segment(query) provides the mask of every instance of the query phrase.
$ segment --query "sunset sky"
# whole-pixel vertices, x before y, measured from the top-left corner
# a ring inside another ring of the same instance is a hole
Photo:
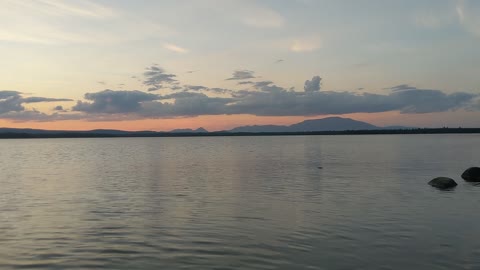
[[[335,115],[366,121],[378,125],[401,125],[425,127],[449,126],[480,127],[480,1],[454,0],[385,1],[381,0],[357,1],[274,0],[258,1],[238,0],[164,1],[102,0],[0,0],[0,126],[78,130],[104,128],[131,130],[165,130],[203,127],[209,130],[220,130],[242,125],[261,124],[290,124],[304,120]]]

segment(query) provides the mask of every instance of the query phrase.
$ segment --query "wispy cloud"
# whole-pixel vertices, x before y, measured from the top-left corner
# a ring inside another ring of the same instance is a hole
[[[44,6],[49,9],[50,13],[67,16],[73,16],[71,15],[90,17],[99,18],[103,18],[112,17],[117,15],[116,11],[108,7],[88,0],[78,1],[51,0],[50,0],[39,0],[38,2],[45,5]],[[32,0],[30,3],[34,3]]]
[[[458,0],[456,7],[456,12],[458,17],[459,23],[465,27],[465,29],[476,36],[480,36],[480,1]]]
[[[2,4],[14,9],[19,8],[26,12],[35,12],[38,14],[45,14],[51,16],[62,16],[67,17],[76,16],[102,19],[118,15],[117,11],[108,7],[88,0],[80,1],[51,0],[23,1],[4,0]]]
[[[311,52],[316,50],[322,47],[322,40],[318,37],[308,37],[304,38],[299,38],[295,39],[291,42],[290,49],[291,51],[296,52]]]
[[[174,44],[170,43],[166,43],[162,46],[166,49],[177,53],[187,53],[190,52],[186,49]]]
[[[83,1],[75,0],[70,1],[58,0],[21,1],[7,0],[2,0],[0,4],[0,41],[5,41],[19,43],[27,43],[51,45],[77,43],[89,43],[94,44],[119,42],[129,40],[136,40],[151,36],[163,37],[175,32],[165,26],[150,22],[142,18],[138,18],[116,9],[88,0]],[[101,27],[96,26],[101,23]],[[130,34],[125,35],[126,31]]]

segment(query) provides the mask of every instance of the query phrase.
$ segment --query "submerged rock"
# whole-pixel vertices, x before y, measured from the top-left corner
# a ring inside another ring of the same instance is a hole
[[[445,177],[437,177],[428,182],[428,184],[439,189],[449,189],[454,187],[458,185],[457,184],[453,179]]]
[[[480,182],[480,168],[478,167],[472,167],[468,169],[460,176],[466,181],[469,182]]]

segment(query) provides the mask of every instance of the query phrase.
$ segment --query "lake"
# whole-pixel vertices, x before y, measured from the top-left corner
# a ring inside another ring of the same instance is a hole
[[[371,135],[364,136],[193,137],[189,138],[105,138],[0,140],[0,269],[480,269],[480,187],[463,181],[459,176],[468,167],[480,165],[480,135]],[[437,176],[453,177],[459,184],[454,190],[442,191],[430,187],[427,182]]]

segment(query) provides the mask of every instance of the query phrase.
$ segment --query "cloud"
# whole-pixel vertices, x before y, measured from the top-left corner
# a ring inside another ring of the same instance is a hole
[[[320,76],[315,76],[310,80],[306,80],[304,86],[304,91],[307,92],[312,92],[319,91],[321,87],[321,80]]]
[[[0,91],[0,115],[5,113],[12,112],[22,111],[25,109],[22,105],[21,96],[20,97],[20,92],[7,90],[5,91]]]
[[[13,97],[20,97],[21,92],[12,90],[3,90],[1,91],[0,92],[0,100],[3,99],[7,99]]]
[[[393,111],[399,111],[403,113],[423,113],[440,112],[466,108],[478,95],[462,92],[447,94],[439,90],[419,89],[405,84],[392,87],[393,92],[386,95],[365,93],[320,91],[321,77],[315,76],[305,82],[304,92],[298,92],[278,86],[270,81],[254,82],[252,87],[260,91],[249,91],[245,90],[235,91],[219,88],[210,88],[203,86],[185,86],[184,91],[165,95],[155,95],[137,91],[119,91],[107,90],[96,93],[88,93],[85,97],[89,102],[79,102],[72,110],[88,113],[117,114],[135,113],[138,117],[180,117],[202,115],[227,114],[248,114],[266,116],[287,116],[302,115],[306,116],[328,114],[344,114],[360,112],[371,113]],[[230,97],[211,97],[198,91],[213,91],[232,94]],[[162,100],[172,100],[169,102],[162,102]]]
[[[143,82],[144,85],[148,87],[148,91],[153,91],[163,89],[164,85],[168,85],[173,84],[177,82],[176,77],[177,76],[173,74],[169,74],[165,73],[164,69],[161,68],[157,66],[153,65],[153,66],[148,67],[144,73],[143,74],[145,78]]]
[[[409,85],[407,84],[401,84],[396,86],[385,88],[383,89],[385,89],[393,91],[397,91],[410,90],[415,90],[418,88]]]
[[[236,84],[240,85],[244,85],[253,84],[256,82],[250,81],[240,81]]]
[[[184,88],[184,90],[188,91],[189,90],[198,91],[202,90],[206,90],[209,88],[204,86],[198,85],[185,85]]]
[[[39,0],[39,1],[43,7],[42,11],[48,13],[49,15],[66,16],[76,16],[98,18],[104,18],[116,16],[117,14],[114,10],[102,5],[86,0],[78,2],[70,2],[58,0]]]
[[[114,10],[102,5],[87,0],[74,2],[70,1],[50,0],[41,0],[37,1],[2,1],[0,4],[0,23],[4,26],[0,30],[0,40],[15,42],[47,44],[53,44],[73,42],[85,42],[92,41],[93,31],[87,34],[79,30],[73,31],[64,27],[67,22],[76,22],[86,19],[109,19],[114,17],[118,14]],[[18,18],[22,18],[20,22]]]
[[[26,97],[28,98],[23,98],[21,99],[22,103],[32,103],[49,102],[57,102],[74,101],[71,99],[57,98],[53,98],[35,97]]]
[[[274,83],[271,81],[260,81],[258,82],[254,82],[253,84],[255,88],[265,91],[266,87],[267,87],[272,84]]]
[[[303,38],[295,39],[291,42],[290,49],[291,51],[296,52],[312,52],[322,47],[322,43],[319,37],[307,37],[307,38]]]
[[[147,102],[143,104],[142,109],[139,114],[144,117],[151,117],[155,118],[162,117],[184,117],[204,115],[218,115],[225,114],[227,104],[231,102],[232,98],[226,98],[210,97],[201,93],[192,93],[184,92],[182,93],[176,93],[168,97],[176,99],[173,103],[151,102]]]
[[[297,92],[274,85],[268,85],[269,91],[265,91],[265,86],[260,92],[252,91],[244,91],[233,104],[227,109],[230,114],[242,113],[265,116],[309,116],[329,114],[344,114],[364,112],[365,113],[373,113],[393,111],[399,111],[402,113],[422,113],[441,112],[450,110],[454,110],[466,107],[478,96],[474,94],[459,92],[451,94],[446,94],[438,90],[419,89],[396,92],[387,95],[373,94],[367,93],[359,94],[351,92],[315,91],[301,92]]]
[[[142,102],[160,99],[158,95],[143,92],[136,90],[126,90],[116,91],[107,89],[96,93],[86,93],[84,97],[87,101],[78,101],[76,105],[72,109],[73,111],[77,111],[89,113],[110,113],[108,114],[137,112],[141,106]]]
[[[22,93],[18,91],[6,90],[2,90],[4,91],[0,91],[0,118],[6,118],[5,114],[20,113],[20,112],[25,113],[30,112],[21,104],[28,103],[51,102],[74,101],[70,99],[58,98],[34,97],[23,97]]]
[[[439,90],[431,89],[421,89],[403,83],[386,89],[392,90],[386,94],[360,93],[356,90],[352,91],[329,91],[321,89],[322,77],[315,76],[305,82],[304,91],[296,91],[292,88],[285,88],[267,80],[255,82],[251,81],[247,85],[249,89],[235,90],[220,88],[214,88],[198,85],[182,85],[175,81],[174,87],[178,87],[178,91],[161,94],[156,94],[135,90],[106,90],[84,94],[84,99],[77,102],[68,113],[61,105],[54,108],[55,113],[47,114],[23,107],[22,103],[65,101],[70,99],[34,97],[23,97],[21,92],[9,90],[0,91],[0,118],[16,121],[54,121],[70,119],[83,119],[91,121],[108,121],[134,119],[188,117],[203,115],[223,115],[246,114],[260,116],[311,116],[333,114],[368,113],[376,113],[396,111],[406,114],[415,114],[451,111],[461,109],[480,110],[479,103],[480,95],[464,92],[447,93]],[[166,74],[160,68],[153,66],[150,71]],[[167,81],[173,79],[167,76]]]
[[[145,20],[146,18],[130,15],[131,13],[118,10],[94,1],[40,0],[36,1],[0,1],[0,41],[47,45],[86,44],[107,44],[142,40],[153,37],[165,37],[175,32],[171,29],[155,22]]]
[[[233,72],[232,77],[225,79],[228,80],[242,80],[256,78],[254,75],[254,71],[246,70],[237,70]]]
[[[469,32],[476,36],[480,37],[480,1],[465,0],[461,1],[457,1],[456,11],[458,18],[459,23]]]
[[[166,43],[162,46],[166,49],[177,53],[187,53],[190,52],[186,49],[181,47],[174,44],[168,43]]]

